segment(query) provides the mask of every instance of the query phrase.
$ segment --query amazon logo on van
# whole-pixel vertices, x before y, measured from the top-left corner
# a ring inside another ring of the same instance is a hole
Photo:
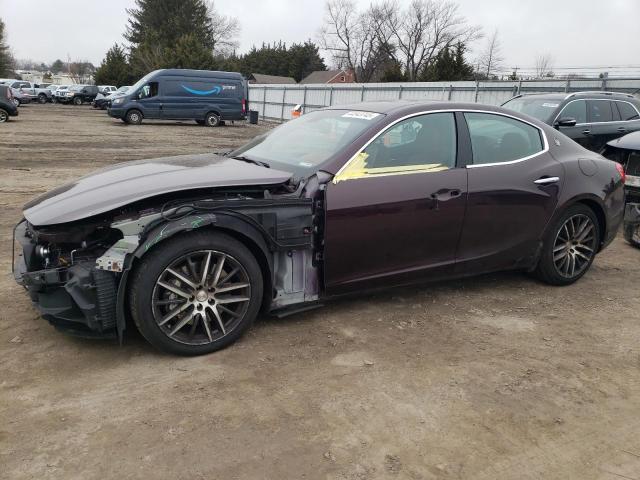
[[[222,87],[218,86],[213,87],[211,90],[199,90],[188,87],[184,85],[180,86],[186,91],[192,94],[204,96],[209,95],[218,95],[222,91]]]

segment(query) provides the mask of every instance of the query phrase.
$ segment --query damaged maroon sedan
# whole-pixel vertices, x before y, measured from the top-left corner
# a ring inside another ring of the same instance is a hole
[[[586,273],[598,252],[613,240],[624,213],[623,173],[619,165],[585,149],[552,128],[532,118],[502,109],[474,104],[381,102],[336,107],[310,112],[225,155],[191,155],[125,163],[98,171],[27,203],[14,235],[18,252],[14,261],[14,273],[44,317],[56,327],[74,334],[121,337],[130,318],[148,341],[161,350],[184,355],[210,353],[237,340],[261,311],[282,315],[315,307],[326,298],[350,292],[506,270],[531,271],[548,284],[569,285]]]

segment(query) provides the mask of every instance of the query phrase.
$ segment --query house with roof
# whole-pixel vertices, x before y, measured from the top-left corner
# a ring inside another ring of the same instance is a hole
[[[314,71],[306,77],[301,80],[300,84],[325,84],[348,83],[353,83],[355,82],[353,70],[347,69],[339,69],[337,70]]]
[[[295,79],[291,77],[279,76],[262,74],[258,73],[252,73],[247,80],[251,84],[296,84]]]

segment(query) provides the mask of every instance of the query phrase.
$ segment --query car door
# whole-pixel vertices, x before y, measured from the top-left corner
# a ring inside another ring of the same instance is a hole
[[[623,101],[614,101],[613,104],[617,109],[620,116],[620,124],[617,130],[619,136],[632,132],[640,130],[640,113],[636,107],[631,102]]]
[[[464,149],[459,148],[456,130],[455,114],[450,111],[415,115],[392,125],[373,139],[341,169],[327,188],[324,258],[325,285],[329,294],[414,281],[421,278],[452,273],[456,250],[464,216],[467,185],[467,171],[456,162],[464,161]]]
[[[587,105],[586,100],[582,99],[572,100],[565,105],[555,119],[553,123],[554,127],[573,140],[588,149],[592,149],[591,126],[587,118]],[[558,122],[565,119],[576,119],[576,126],[559,126]]]
[[[161,118],[162,102],[161,104],[159,93],[159,87],[158,82],[150,82],[145,85],[139,90],[137,102],[138,106],[143,114],[144,118],[153,119]]]
[[[462,274],[472,274],[518,267],[527,267],[537,253],[540,238],[556,207],[563,179],[564,168],[549,154],[548,143],[544,132],[536,126],[516,118],[495,113],[467,112],[464,116],[468,130],[460,130],[462,135],[468,134],[472,147],[472,161],[468,168],[468,188],[467,209],[457,257],[456,272]]]
[[[594,151],[600,151],[606,144],[609,141],[623,135],[624,125],[620,122],[619,112],[609,99],[593,99],[587,101],[588,117],[591,127],[590,137],[591,139],[591,145],[590,149]]]

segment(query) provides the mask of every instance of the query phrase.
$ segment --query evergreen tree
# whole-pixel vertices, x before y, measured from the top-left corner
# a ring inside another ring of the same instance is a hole
[[[474,74],[473,67],[466,62],[464,55],[466,48],[462,42],[458,42],[454,47],[445,47],[440,51],[431,65],[424,69],[419,78],[420,81],[456,81],[472,79]]]
[[[5,41],[5,26],[4,22],[0,18],[0,77],[5,77],[9,76],[13,69],[13,59],[10,53],[9,48]]]
[[[288,49],[287,54],[289,67],[287,76],[293,77],[298,82],[305,77],[314,71],[321,70],[326,70],[326,66],[323,59],[319,56],[319,47],[309,40],[302,44],[294,44]]]
[[[59,74],[61,72],[65,69],[65,65],[63,61],[59,59],[57,59],[51,64],[50,68],[51,72],[55,74]]]
[[[130,16],[124,37],[131,43],[130,58],[132,71],[138,77],[156,69],[173,67],[188,68],[212,68],[213,63],[214,31],[209,10],[205,0],[136,0],[136,8],[126,10]]]
[[[116,43],[107,53],[105,58],[96,71],[94,77],[96,84],[103,85],[114,85],[119,86],[132,84],[134,80],[132,76],[124,49]]]

